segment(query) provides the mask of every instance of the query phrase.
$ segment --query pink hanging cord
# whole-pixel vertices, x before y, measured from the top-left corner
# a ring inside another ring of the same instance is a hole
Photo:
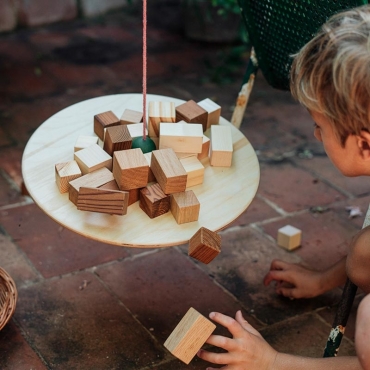
[[[143,0],[143,78],[142,82],[143,88],[143,139],[145,142],[146,138],[146,129],[147,125],[146,112],[146,106],[147,84],[147,26],[147,0]]]

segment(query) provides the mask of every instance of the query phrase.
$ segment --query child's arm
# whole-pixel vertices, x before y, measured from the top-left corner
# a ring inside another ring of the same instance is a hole
[[[235,320],[232,318],[219,313],[211,313],[210,318],[228,329],[234,338],[229,338],[212,334],[206,342],[224,349],[228,353],[214,353],[203,350],[198,351],[198,356],[204,360],[217,364],[226,365],[228,370],[307,370],[329,370],[333,369],[338,370],[362,370],[357,357],[322,358],[318,359],[311,358],[307,358],[280,353],[273,349],[262,337],[259,332],[252,327],[243,317],[240,311],[238,311]],[[206,370],[218,370],[210,367]]]
[[[269,285],[272,281],[276,281],[276,293],[291,298],[311,298],[317,296],[345,283],[347,277],[346,272],[346,257],[345,257],[325,271],[317,271],[311,270],[298,264],[293,264],[281,261],[282,260],[273,260],[271,264],[270,270],[264,279],[264,285]]]

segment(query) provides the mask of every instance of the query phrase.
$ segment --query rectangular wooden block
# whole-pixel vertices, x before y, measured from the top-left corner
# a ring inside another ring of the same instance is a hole
[[[189,100],[189,101],[182,104],[176,107],[176,121],[184,120],[185,122],[192,123],[200,123],[203,127],[203,131],[207,130],[207,125],[208,115],[207,111],[200,106],[193,100]]]
[[[104,167],[92,172],[73,180],[68,184],[70,184],[69,193],[69,199],[77,206],[78,193],[81,186],[86,187],[91,187],[96,188],[101,186],[110,182],[114,179],[112,172],[107,169]]]
[[[302,233],[300,229],[297,228],[290,225],[286,225],[278,230],[277,243],[280,246],[288,250],[293,250],[297,248],[301,245],[301,237]]]
[[[165,123],[161,122],[160,125],[160,130],[159,149],[172,148],[175,152],[182,153],[201,153],[202,149],[203,137],[203,132],[202,125],[200,124]]]
[[[199,350],[215,329],[216,325],[206,318],[193,308],[191,307],[181,320],[167,339],[163,345],[175,356],[186,364],[189,364],[190,362]]]
[[[142,137],[143,135],[143,123],[136,123],[132,124],[126,125],[132,138],[133,139],[137,137]],[[148,135],[148,131],[146,127],[145,131],[146,135]]]
[[[205,169],[203,165],[199,160],[197,157],[193,156],[189,157],[180,159],[180,161],[184,168],[188,176],[187,178],[187,182],[186,186],[187,188],[198,185],[203,183],[204,179],[204,175]]]
[[[152,152],[151,168],[155,177],[157,181],[160,185],[165,194],[177,193],[178,192],[185,191],[186,187],[187,178],[187,174],[184,168],[173,150],[174,149],[164,149],[156,150]]]
[[[233,147],[231,128],[225,125],[211,125],[210,152],[210,165],[218,167],[230,167],[232,163]]]
[[[113,154],[113,152],[120,150],[126,150],[131,149],[132,139],[128,129],[127,125],[120,125],[118,126],[113,126],[106,129],[103,148],[111,157]]]
[[[100,168],[105,167],[110,170],[112,169],[112,157],[107,153],[97,144],[93,144],[93,145],[74,153],[74,159],[78,164],[81,170],[82,174],[86,174],[96,170]]]
[[[180,224],[197,221],[199,217],[200,208],[200,204],[196,196],[192,190],[179,193],[171,194],[171,211],[177,223]]]
[[[116,181],[121,191],[122,190],[129,190],[137,188],[142,188],[146,186],[148,180],[149,166],[147,161],[141,149],[137,148],[133,149],[118,151],[114,152],[113,157],[113,174]]]
[[[82,176],[82,173],[76,161],[75,160],[63,163],[59,163],[55,165],[55,171],[56,183],[60,192],[60,193],[64,193],[68,192],[70,187],[69,182],[73,180]]]
[[[208,157],[209,155],[210,144],[210,140],[207,136],[203,135],[202,148],[202,152],[197,155],[198,159],[201,160]]]
[[[176,115],[175,106],[174,102],[170,102],[150,101],[149,106],[148,112],[149,120],[148,125],[149,135],[151,138],[155,137],[159,137],[159,126],[160,122],[176,122]]]
[[[104,129],[111,126],[120,125],[120,121],[116,115],[111,111],[107,111],[96,115],[94,117],[94,131],[97,136],[102,140],[104,140]]]
[[[220,253],[221,249],[221,236],[218,234],[206,228],[201,227],[194,235],[189,241],[188,255],[206,264],[210,262]]]
[[[162,189],[158,183],[153,184],[149,185],[144,188],[140,190],[140,208],[151,218],[155,218],[163,214],[167,213],[170,209],[170,196],[165,194]]]
[[[76,152],[89,146],[94,144],[98,144],[99,140],[100,139],[96,136],[80,135],[79,135],[75,143],[74,148],[74,152]]]
[[[120,119],[120,123],[123,124],[133,124],[142,122],[143,118],[143,113],[141,112],[129,109],[125,109]]]
[[[219,122],[220,117],[221,113],[221,107],[210,99],[208,98],[207,98],[197,103],[199,104],[198,105],[202,107],[203,109],[207,111],[208,115],[207,122],[207,128],[208,128],[212,125],[217,125]]]

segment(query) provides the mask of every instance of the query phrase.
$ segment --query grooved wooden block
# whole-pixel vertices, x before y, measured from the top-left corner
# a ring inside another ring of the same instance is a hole
[[[184,168],[188,176],[187,178],[187,182],[186,187],[188,188],[197,185],[202,184],[204,180],[204,173],[205,169],[203,165],[196,156],[190,156],[192,157],[188,157],[180,159],[180,161]]]
[[[80,135],[77,139],[75,143],[74,150],[74,152],[76,152],[80,150],[88,147],[94,144],[98,144],[98,142],[99,138],[96,136]]]
[[[295,249],[301,245],[301,237],[302,233],[301,230],[290,225],[286,225],[278,230],[277,243],[280,246],[288,250],[292,250]]]
[[[96,212],[119,215],[125,215],[127,212],[129,192],[110,190],[106,189],[85,187],[80,187],[77,200],[77,210]]]
[[[132,138],[132,139],[143,136],[143,123],[135,123],[127,125],[127,127]],[[146,135],[148,135],[148,131],[146,127],[145,131]]]
[[[137,188],[144,188],[147,184],[148,178],[149,166],[147,161],[141,149],[137,148],[133,149],[118,151],[114,152],[113,157],[113,174],[116,181],[118,185],[121,190],[129,190]]]
[[[154,175],[157,181],[160,185],[165,194],[177,193],[178,192],[185,191],[186,187],[187,178],[187,174],[184,168],[173,150],[174,149],[162,149],[160,150],[156,150],[152,152],[151,167]]]
[[[120,125],[120,121],[116,115],[111,111],[107,111],[96,115],[94,117],[94,131],[98,137],[102,140],[104,140],[104,129],[108,127],[113,126]]]
[[[159,137],[159,126],[160,122],[176,122],[176,115],[175,106],[174,102],[150,101],[149,105],[148,113],[149,119],[148,125],[149,135],[152,139],[154,137]]]
[[[189,100],[189,101],[182,104],[176,107],[176,121],[184,120],[185,122],[192,123],[200,123],[203,127],[203,131],[207,130],[207,125],[208,115],[207,111],[200,106],[193,100]]]
[[[114,179],[112,172],[106,168],[104,167],[92,172],[73,180],[68,184],[70,184],[69,193],[69,200],[73,202],[76,206],[77,204],[78,194],[80,187],[91,187],[96,188],[101,186],[110,182]]]
[[[197,103],[199,104],[198,105],[202,107],[203,109],[207,111],[208,115],[207,120],[207,128],[208,128],[212,125],[218,124],[219,122],[220,117],[221,113],[221,107],[210,99],[208,98],[207,98]]]
[[[233,148],[233,144],[231,130],[229,126],[223,125],[212,125],[211,128],[210,151],[210,165],[218,167],[230,167],[232,163]]]
[[[69,182],[73,180],[82,176],[82,173],[76,161],[73,161],[75,160],[63,163],[59,163],[55,165],[55,170],[56,182],[59,189],[60,193],[65,193],[69,191]]]
[[[202,125],[200,124],[165,123],[161,122],[160,125],[160,130],[159,149],[172,148],[175,152],[182,153],[201,153],[202,149],[203,137],[203,132]]]
[[[152,152],[147,152],[149,153],[144,153],[144,155],[147,161],[149,166],[148,179],[148,183],[152,182],[156,182],[155,176],[154,175],[150,167],[151,163]]]
[[[74,153],[74,159],[78,164],[81,170],[82,174],[86,174],[96,170],[100,168],[105,167],[110,170],[112,169],[112,157],[107,153],[97,144],[93,144],[93,145]]]
[[[154,218],[166,213],[170,210],[170,196],[165,194],[158,183],[156,183],[147,186],[140,190],[140,207],[150,218]]]
[[[172,354],[188,365],[193,358],[215,329],[216,325],[206,318],[193,308],[191,307],[178,324],[165,342],[164,345]]]
[[[214,232],[206,228],[201,227],[194,235],[189,241],[188,255],[206,264],[210,262],[220,253],[221,249],[221,236]]]
[[[104,141],[104,145],[103,149],[110,155],[112,156],[114,151],[125,150],[131,149],[132,142],[132,138],[126,125],[122,125],[118,126],[113,126],[106,129]]]
[[[125,109],[120,119],[120,123],[123,124],[133,124],[142,122],[143,118],[143,113],[141,112],[129,109]]]
[[[177,223],[180,224],[196,221],[198,220],[200,209],[200,204],[196,196],[192,190],[179,193],[171,194],[171,211]]]
[[[202,152],[197,155],[199,156],[197,156],[199,160],[203,159],[209,156],[210,143],[210,139],[207,136],[203,135],[202,148]]]

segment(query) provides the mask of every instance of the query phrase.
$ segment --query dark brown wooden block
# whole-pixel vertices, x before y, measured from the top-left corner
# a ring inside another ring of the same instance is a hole
[[[140,207],[150,218],[154,218],[166,213],[170,210],[170,196],[166,195],[162,190],[159,184],[155,183],[144,188],[140,190]]]
[[[131,149],[132,142],[132,138],[126,125],[120,125],[118,126],[113,126],[106,129],[103,148],[108,154],[112,156],[114,151]]]
[[[198,123],[202,124],[203,132],[207,129],[208,116],[208,112],[200,106],[193,100],[189,100],[189,101],[180,105],[176,107],[176,121],[178,122],[182,120],[189,123]]]
[[[201,227],[194,235],[189,241],[188,255],[206,264],[210,262],[220,253],[221,249],[221,236],[214,232],[206,228]]]
[[[118,117],[111,111],[107,111],[96,115],[94,117],[94,131],[97,136],[102,140],[104,140],[104,129],[111,126],[115,126],[120,125],[120,121]]]

